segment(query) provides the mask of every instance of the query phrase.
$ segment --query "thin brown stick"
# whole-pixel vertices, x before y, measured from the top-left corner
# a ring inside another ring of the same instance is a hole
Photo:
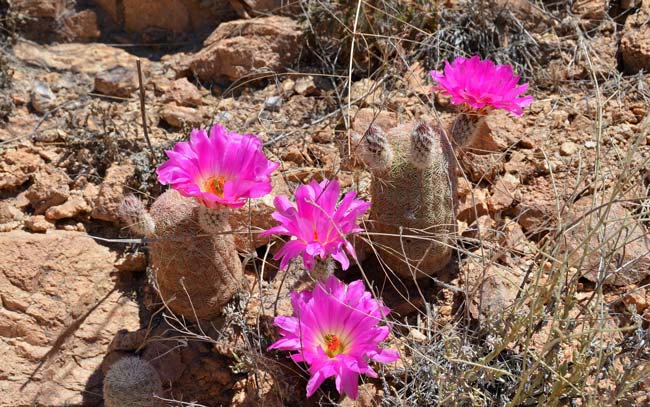
[[[140,106],[144,136],[148,146],[151,153],[151,159],[155,164],[155,153],[154,151],[148,135],[148,129],[146,120],[145,101],[145,89],[143,83],[143,76],[141,67],[141,63],[140,59],[137,59],[136,62],[137,67],[139,84]]]

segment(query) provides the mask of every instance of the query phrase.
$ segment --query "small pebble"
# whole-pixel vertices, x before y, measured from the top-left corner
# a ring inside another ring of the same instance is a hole
[[[266,110],[275,111],[279,109],[282,104],[282,98],[279,96],[268,96],[264,102],[264,106]]]
[[[576,153],[577,149],[577,145],[574,143],[569,141],[561,144],[560,149],[560,154],[564,156],[571,156]]]

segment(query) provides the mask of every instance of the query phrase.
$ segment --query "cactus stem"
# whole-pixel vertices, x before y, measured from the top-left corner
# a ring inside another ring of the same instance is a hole
[[[324,282],[334,273],[334,268],[335,264],[332,258],[328,256],[327,258],[323,260],[317,257],[315,259],[315,263],[313,269],[308,273],[312,278],[317,281]]]
[[[207,233],[212,234],[220,234],[229,230],[230,229],[228,220],[230,212],[229,208],[225,207],[215,208],[209,208],[202,205],[199,208],[198,218],[201,229]]]
[[[411,133],[411,139],[409,157],[411,164],[417,168],[423,170],[431,166],[434,158],[433,155],[434,145],[437,136],[438,140],[441,136],[440,131],[436,128],[434,128],[425,122],[418,122],[414,127]]]
[[[455,119],[451,126],[451,134],[455,144],[459,147],[470,147],[479,135],[481,126],[485,119],[486,114],[478,113],[469,113],[461,112]]]
[[[127,225],[132,232],[137,234],[149,237],[155,234],[155,224],[152,218],[147,211],[144,204],[140,199],[133,195],[127,195],[122,201],[118,210],[119,216]]]
[[[386,138],[382,129],[376,126],[371,125],[364,134],[361,144],[359,147],[359,156],[371,172],[381,172],[387,170],[391,165],[393,157],[393,152],[391,147]]]

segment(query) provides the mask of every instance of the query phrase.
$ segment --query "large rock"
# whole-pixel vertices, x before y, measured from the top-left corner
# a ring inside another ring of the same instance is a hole
[[[92,0],[96,5],[105,12],[116,25],[130,32],[142,32],[150,28],[160,29],[176,34],[197,32],[212,29],[221,22],[235,17],[236,13],[228,0],[100,0]]]
[[[51,40],[59,37],[60,29],[62,23],[61,18],[65,10],[66,4],[66,0],[15,0],[11,2],[11,11],[22,18],[20,20],[20,29],[25,37],[34,40]]]
[[[627,18],[623,32],[623,35],[620,44],[620,50],[625,70],[630,73],[635,73],[641,70],[648,72],[650,71],[650,24],[647,23],[650,19],[650,2],[646,0],[639,11],[634,15]]]
[[[612,203],[609,212],[605,213],[606,207],[603,203],[601,210],[591,210],[594,206],[591,197],[585,197],[576,202],[569,214],[567,224],[571,221],[575,221],[576,225],[563,234],[569,265],[576,268],[584,277],[591,281],[598,282],[603,276],[605,284],[620,286],[639,283],[650,276],[650,234],[645,226],[640,223],[619,203]],[[596,207],[602,205],[597,202]]]
[[[72,42],[82,42],[96,40],[101,36],[101,32],[99,29],[97,14],[92,10],[81,10],[81,11],[65,16],[63,20],[64,30],[64,36]]]
[[[128,164],[124,165],[113,164],[107,171],[105,178],[100,187],[99,192],[94,201],[93,209],[91,213],[91,217],[102,220],[114,222],[119,222],[120,218],[118,214],[118,208],[124,197],[125,188],[128,182],[133,176],[135,169],[132,165]]]
[[[71,71],[75,73],[85,73],[93,75],[118,65],[132,67],[136,66],[137,57],[121,49],[97,43],[89,44],[70,43],[45,46],[23,41],[19,41],[13,49],[16,57],[24,62],[44,68],[63,71]],[[143,59],[145,69],[149,61]]]
[[[263,18],[233,21],[221,24],[204,42],[204,48],[192,57],[189,62],[190,68],[201,80],[210,81],[234,81],[250,75],[283,71],[292,66],[296,61],[300,53],[302,32],[298,23],[287,17],[272,16]]]
[[[113,252],[81,233],[57,231],[50,231],[46,234],[32,234],[21,231],[0,234],[0,290],[3,299],[0,308],[0,406],[43,405],[97,405],[97,400],[89,400],[93,393],[100,393],[99,381],[95,382],[97,370],[112,338],[119,329],[139,329],[138,306],[115,289],[110,276],[116,256]]]

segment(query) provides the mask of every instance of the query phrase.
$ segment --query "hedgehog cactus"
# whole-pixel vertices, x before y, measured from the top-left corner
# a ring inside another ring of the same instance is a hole
[[[209,319],[219,314],[222,308],[238,291],[243,277],[243,271],[229,226],[226,207],[220,211],[203,206],[193,199],[184,197],[174,189],[170,189],[161,195],[152,205],[149,213],[146,212],[142,203],[134,204],[138,199],[132,196],[127,197],[122,204],[121,211],[124,219],[135,233],[143,232],[147,238],[151,256],[151,276],[157,287],[164,302],[173,312],[190,318]]]
[[[403,277],[421,277],[431,275],[444,268],[450,260],[456,226],[455,210],[457,201],[455,163],[450,143],[442,131],[426,122],[414,122],[387,129],[381,129],[380,125],[369,125],[362,136],[358,134],[353,137],[358,143],[354,153],[374,175],[371,187],[372,205],[370,214],[373,242],[382,260],[394,272]],[[386,134],[379,139],[376,134]]]
[[[104,379],[103,389],[104,405],[107,407],[158,407],[160,403],[156,396],[160,396],[162,392],[162,384],[159,376],[156,370],[148,362],[137,357],[127,356],[114,363],[109,370]]]
[[[193,129],[188,142],[179,142],[167,154],[169,159],[157,169],[159,182],[173,186],[158,198],[147,213],[143,203],[133,196],[126,197],[120,208],[121,217],[130,227],[132,231],[150,238],[152,279],[166,305],[174,312],[190,318],[209,319],[218,315],[223,307],[237,292],[243,279],[243,272],[228,219],[231,208],[240,208],[251,198],[259,198],[272,191],[270,174],[280,165],[266,159],[262,149],[262,141],[254,135],[243,135],[228,131],[220,125],[214,125],[209,132]]]

